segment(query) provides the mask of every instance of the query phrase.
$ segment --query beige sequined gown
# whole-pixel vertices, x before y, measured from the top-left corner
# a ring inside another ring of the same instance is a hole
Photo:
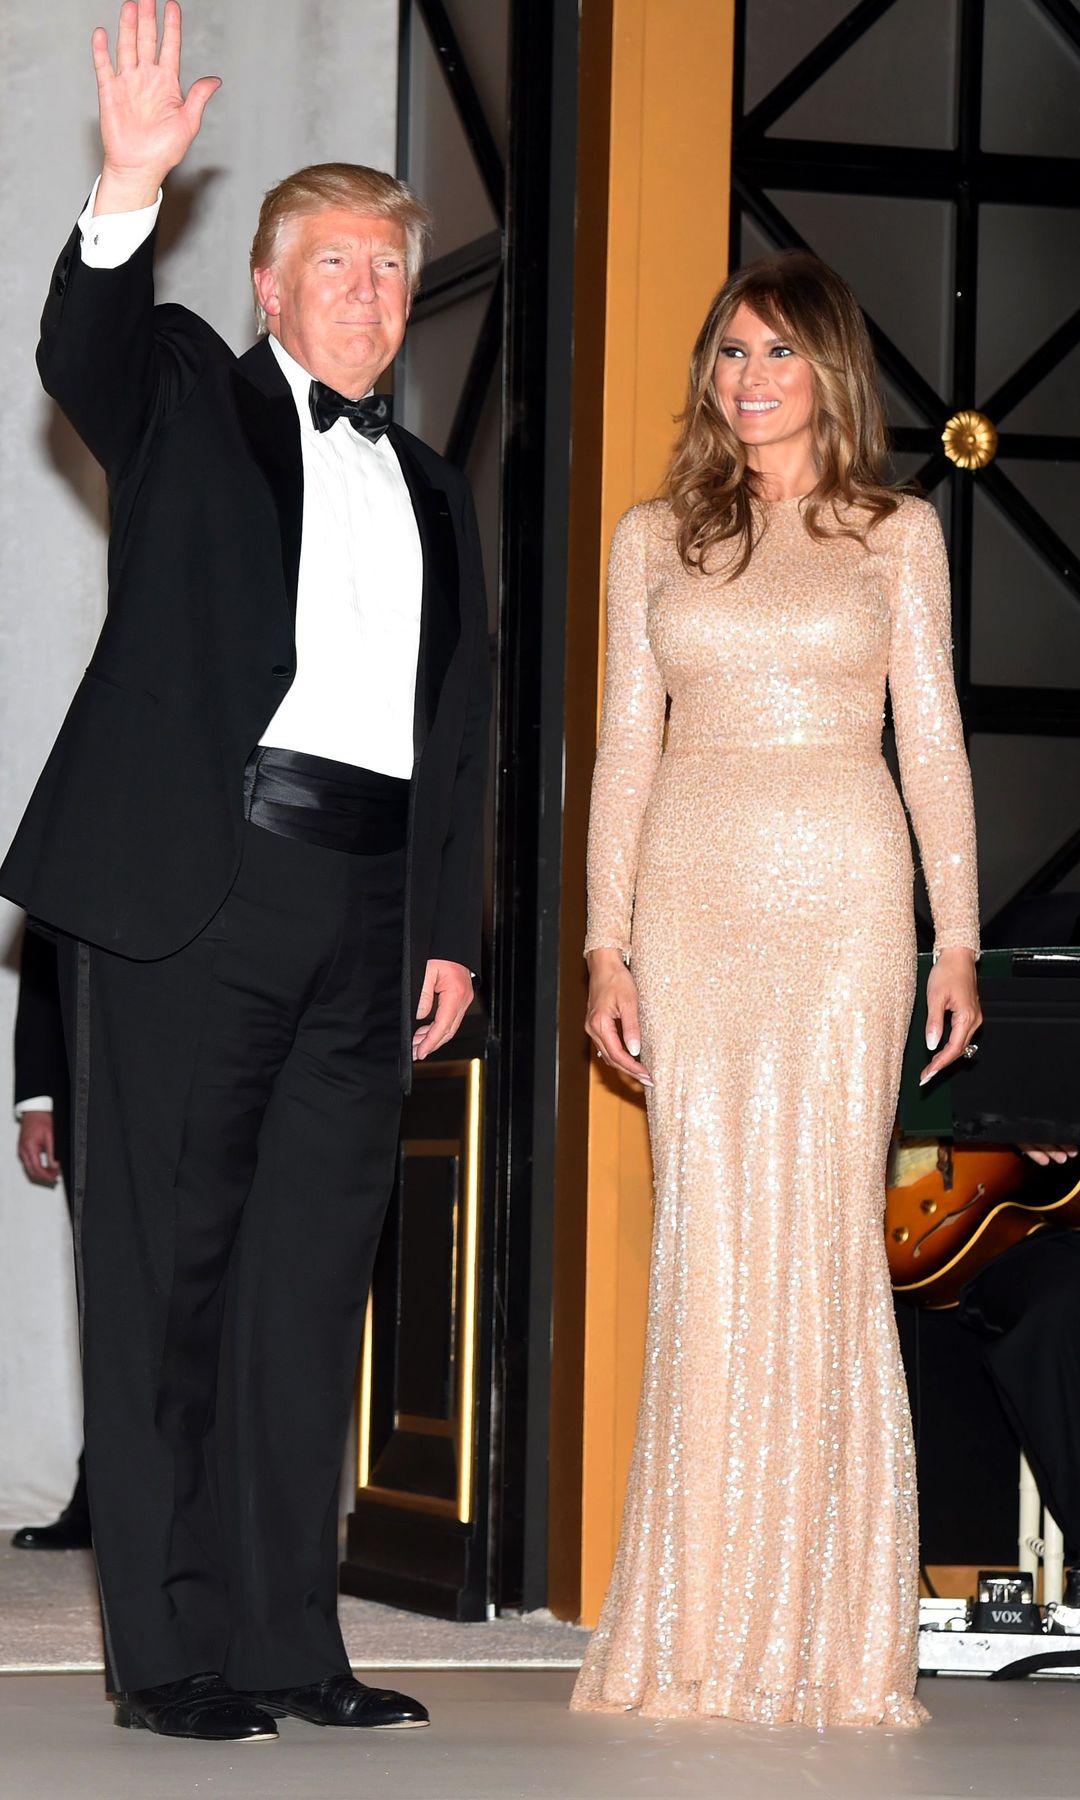
[[[634,508],[618,525],[610,564],[608,665],[590,831],[588,944],[629,951],[640,994],[655,1184],[655,1218],[645,1376],[620,1546],[609,1594],[574,1694],[574,1707],[822,1724],[916,1724],[917,1492],[908,1406],[891,1307],[882,1225],[886,1160],[915,978],[911,855],[903,807],[881,754],[884,690],[889,677],[903,784],[931,894],[937,944],[978,946],[971,786],[952,679],[948,570],[939,524],[929,504],[909,497],[871,536],[872,554],[850,539],[811,540],[796,501],[774,504],[748,569],[734,582],[684,571],[664,503]]]

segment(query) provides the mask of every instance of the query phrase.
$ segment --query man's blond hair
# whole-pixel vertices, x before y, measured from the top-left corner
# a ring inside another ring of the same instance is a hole
[[[267,318],[254,287],[254,270],[273,266],[281,250],[290,225],[299,218],[336,208],[393,221],[403,229],[406,246],[406,271],[410,295],[416,292],[431,238],[432,215],[406,183],[382,171],[362,165],[334,162],[309,166],[289,176],[265,193],[250,256],[256,314],[260,330],[267,329]]]

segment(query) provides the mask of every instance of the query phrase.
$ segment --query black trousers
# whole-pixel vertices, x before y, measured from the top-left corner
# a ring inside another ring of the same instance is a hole
[[[160,962],[136,962],[67,940],[61,947],[68,996],[81,984],[76,1037],[76,1239],[82,1328],[87,1478],[105,1627],[108,1685],[116,1690],[151,1686],[212,1668],[240,1689],[303,1684],[349,1668],[337,1622],[337,1497],[340,1465],[371,1267],[393,1179],[401,1101],[399,1058],[405,851],[363,856],[292,840],[248,822],[239,877],[217,916],[192,944]]]
[[[1063,1532],[1070,1561],[1080,1556],[1080,1231],[1040,1232],[1002,1254],[967,1285],[960,1300],[959,1321],[985,1338],[984,1364],[1008,1418],[1028,1458],[1044,1500]]]

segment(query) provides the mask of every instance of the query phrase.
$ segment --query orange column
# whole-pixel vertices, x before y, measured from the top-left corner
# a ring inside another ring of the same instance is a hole
[[[563,959],[556,1227],[550,1599],[557,1614],[596,1622],[616,1547],[641,1376],[651,1222],[651,1176],[643,1101],[586,1055],[581,1028],[585,987],[580,951],[584,927],[584,846],[588,792],[602,689],[604,561],[614,524],[626,507],[655,491],[663,475],[684,393],[689,353],[711,298],[727,273],[734,0],[583,0],[570,569],[564,835]]]

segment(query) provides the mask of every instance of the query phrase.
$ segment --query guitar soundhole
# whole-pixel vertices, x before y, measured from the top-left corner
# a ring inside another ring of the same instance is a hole
[[[923,1248],[934,1235],[959,1219],[982,1199],[986,1192],[985,1183],[980,1182],[970,1197],[961,1205],[955,1208],[933,1224],[923,1236],[911,1254],[916,1258],[920,1256]],[[932,1200],[924,1200],[921,1204],[923,1212],[932,1213],[937,1212],[937,1202]]]

